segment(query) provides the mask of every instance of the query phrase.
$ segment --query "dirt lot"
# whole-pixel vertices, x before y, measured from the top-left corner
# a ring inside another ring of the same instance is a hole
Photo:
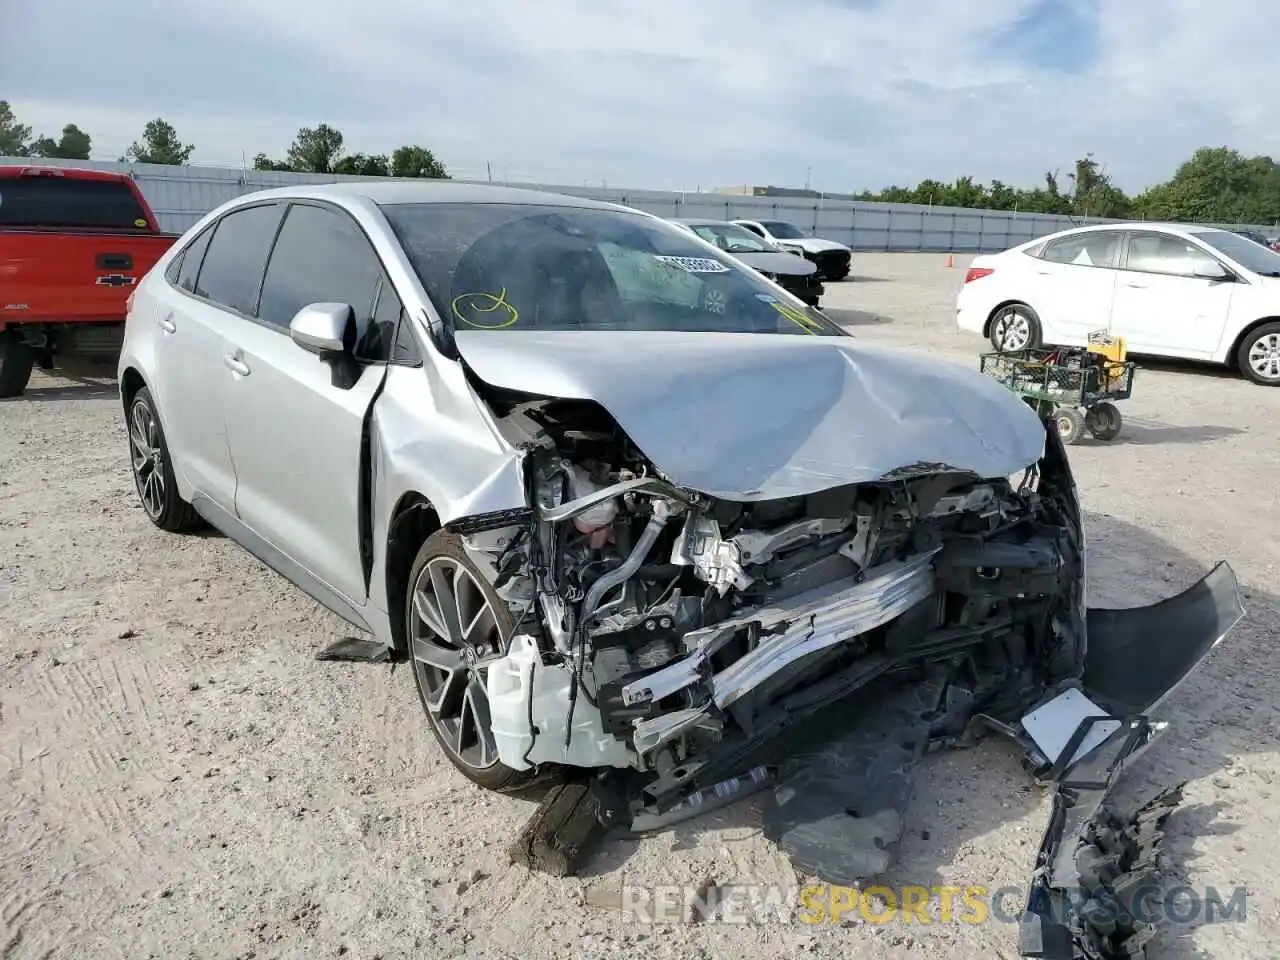
[[[100,370],[52,377],[36,373],[27,396],[0,409],[0,957],[201,957],[583,957],[965,956],[1014,957],[1016,928],[1009,924],[868,924],[852,916],[843,925],[638,925],[592,904],[626,883],[797,883],[788,861],[757,833],[749,806],[654,839],[611,847],[582,879],[559,881],[530,875],[505,863],[504,848],[531,809],[529,802],[485,795],[452,772],[426,730],[407,669],[316,662],[313,653],[348,632],[342,624],[222,537],[167,537],[152,528],[135,502],[114,381]],[[1273,860],[1280,792],[1280,483],[1280,394],[1211,370],[1164,366],[1141,371],[1122,439],[1105,445],[1084,439],[1070,454],[1088,511],[1091,601],[1117,607],[1152,601],[1180,590],[1225,557],[1245,585],[1249,616],[1164,709],[1172,729],[1129,775],[1125,790],[1142,799],[1176,780],[1191,779],[1186,804],[1169,823],[1178,879],[1196,888],[1249,889],[1245,923],[1192,920],[1164,941],[1160,956],[1272,957],[1280,924]],[[1047,798],[1029,786],[1012,748],[996,743],[931,759],[919,778],[904,853],[889,879],[896,884],[1024,886],[1047,813]],[[951,312],[962,270],[933,255],[859,255],[856,282],[835,285],[827,303],[860,336],[973,364],[982,341],[953,331]]]

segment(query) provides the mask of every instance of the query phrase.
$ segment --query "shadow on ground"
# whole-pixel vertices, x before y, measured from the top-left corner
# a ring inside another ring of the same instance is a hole
[[[1213,776],[1242,756],[1277,749],[1280,722],[1280,647],[1273,640],[1280,631],[1280,603],[1275,596],[1243,588],[1247,616],[1154,714],[1156,719],[1169,721],[1169,730],[1123,775],[1112,798],[1118,809],[1133,809],[1172,784]],[[993,736],[973,748],[928,755],[917,769],[916,788],[908,814],[900,854],[883,877],[891,886],[954,882],[955,864],[963,859],[963,851],[1045,807],[1045,794],[1023,770],[1021,753],[1012,743]],[[1091,555],[1091,592],[1113,567],[1105,553],[1122,544],[1125,555],[1114,561],[1152,568],[1152,588],[1145,593],[1150,601],[1176,595],[1209,571],[1165,540],[1115,518],[1090,515],[1086,524],[1108,533],[1102,556]],[[1195,844],[1198,837],[1232,832],[1237,828],[1221,819],[1220,803],[1183,805],[1169,820],[1164,848],[1171,868],[1168,882],[1175,887],[1197,855]],[[699,833],[746,828],[746,840],[760,827],[760,795],[666,831],[676,849],[698,845]],[[1203,957],[1185,936],[1210,920],[1202,913],[1183,922],[1162,927],[1162,956],[1199,960]],[[610,840],[580,874],[597,878],[621,870],[641,842],[627,838]],[[1036,819],[1025,884],[1030,881],[1030,862],[1047,822]],[[1023,903],[1004,899],[1004,908],[1017,914]],[[1158,655],[1159,637],[1152,637],[1153,655]],[[1218,889],[1229,896],[1225,876]],[[1178,747],[1194,739],[1195,750]],[[1162,564],[1135,559],[1159,557]],[[857,693],[846,704],[862,699]]]
[[[1240,428],[1221,425],[1169,425],[1142,418],[1126,418],[1120,436],[1110,441],[1099,441],[1087,436],[1081,437],[1081,443],[1101,446],[1130,444],[1135,445],[1184,444],[1206,443],[1247,432]]]

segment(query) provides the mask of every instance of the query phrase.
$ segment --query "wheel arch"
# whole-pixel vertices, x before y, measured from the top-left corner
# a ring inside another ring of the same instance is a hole
[[[406,650],[408,645],[403,616],[404,605],[409,587],[409,573],[418,551],[424,541],[441,527],[438,513],[427,497],[415,491],[410,491],[401,496],[391,513],[387,528],[385,551],[385,583],[388,617],[393,647],[398,650]]]
[[[991,333],[991,328],[995,315],[1001,310],[1007,307],[1015,305],[1025,306],[1029,309],[1034,311],[1034,308],[1024,300],[1013,298],[1008,298],[996,304],[989,312],[986,318],[982,332],[984,337],[990,337]]]
[[[1243,343],[1252,332],[1264,325],[1270,323],[1280,323],[1280,315],[1273,315],[1260,318],[1246,325],[1235,338],[1226,354],[1225,363],[1229,368],[1239,369],[1238,356]]]
[[[141,389],[147,385],[146,380],[135,366],[129,365],[120,376],[119,385],[123,407],[127,411],[132,400]]]

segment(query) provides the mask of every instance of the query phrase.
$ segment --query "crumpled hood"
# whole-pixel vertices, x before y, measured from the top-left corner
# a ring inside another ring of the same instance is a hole
[[[745,501],[804,495],[847,484],[874,481],[893,471],[921,464],[942,465],[986,478],[1010,476],[1038,460],[1046,439],[1041,421],[1029,406],[992,379],[955,364],[860,343],[853,338],[777,334],[506,330],[455,332],[455,342],[463,360],[480,380],[494,386],[557,398],[594,400],[608,411],[637,446],[672,483],[722,499]]]
[[[777,252],[753,252],[751,253],[731,253],[730,255],[759,271],[788,276],[807,276],[813,274],[817,269],[815,264],[793,253]]]

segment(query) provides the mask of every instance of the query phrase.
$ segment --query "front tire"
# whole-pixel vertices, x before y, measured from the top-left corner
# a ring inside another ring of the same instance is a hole
[[[201,528],[203,522],[192,506],[181,498],[174,475],[172,460],[149,388],[143,387],[130,400],[126,420],[129,438],[131,464],[136,487],[145,513],[156,526],[169,532],[184,532]]]
[[[0,335],[0,399],[17,397],[23,394],[28,383],[34,365],[34,353],[15,331],[2,331]]]
[[[1042,329],[1037,313],[1026,303],[1013,303],[1001,307],[992,314],[989,324],[989,337],[994,350],[1002,353],[1039,348],[1042,342]]]
[[[536,768],[519,772],[500,763],[492,730],[486,689],[487,663],[506,655],[516,623],[509,609],[465,551],[461,539],[455,534],[439,530],[423,541],[410,570],[404,615],[415,681],[431,730],[450,762],[468,779],[486,789],[508,793],[526,787],[539,776]]]
[[[1266,386],[1280,386],[1280,322],[1270,322],[1261,325],[1248,333],[1243,340],[1237,352],[1237,364],[1243,375],[1253,383]]]

